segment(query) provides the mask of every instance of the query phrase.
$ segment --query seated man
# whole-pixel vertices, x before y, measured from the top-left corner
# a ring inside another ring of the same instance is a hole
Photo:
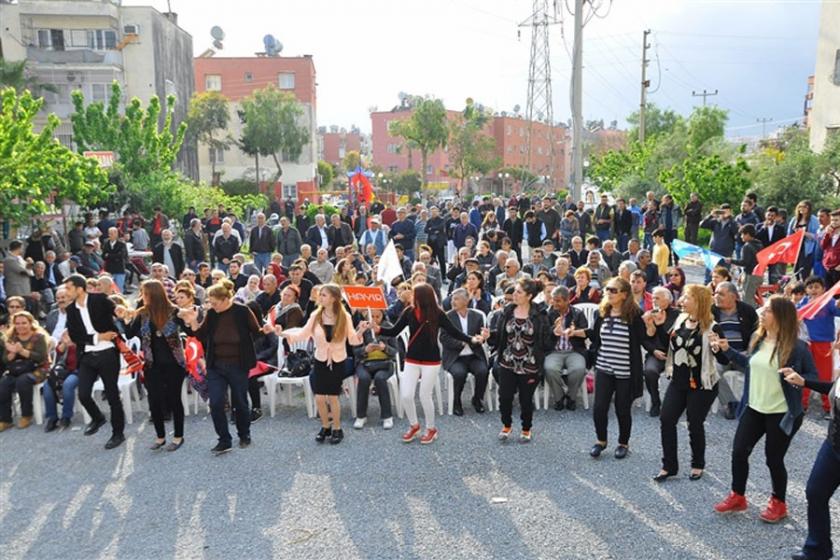
[[[441,343],[443,347],[442,367],[454,377],[454,395],[453,414],[460,417],[464,414],[461,402],[461,394],[464,388],[468,373],[473,373],[475,380],[475,391],[471,401],[477,413],[484,413],[483,397],[487,387],[489,370],[487,358],[483,346],[464,343],[456,340],[442,330],[440,334]],[[482,312],[468,308],[469,298],[466,289],[456,289],[451,296],[452,310],[447,313],[449,320],[469,336],[489,334],[486,330],[485,316]]]
[[[63,287],[59,287],[55,295],[57,306],[46,318],[46,330],[51,339],[50,344],[55,346],[57,364],[53,364],[53,368],[61,364],[66,375],[63,380],[54,379],[51,372],[50,377],[43,387],[43,393],[45,404],[45,415],[46,419],[45,432],[51,432],[57,429],[64,430],[70,428],[74,412],[74,405],[79,378],[77,372],[77,358],[76,347],[68,337],[66,323],[66,309],[71,299]],[[62,404],[61,418],[58,417],[57,406],[58,401]]]
[[[544,364],[546,381],[555,400],[554,409],[559,411],[565,408],[572,411],[576,409],[576,400],[586,373],[586,339],[585,330],[589,327],[584,313],[569,304],[569,288],[561,285],[554,288],[551,294],[551,305],[548,311],[549,322],[552,326],[552,351],[546,355]]]

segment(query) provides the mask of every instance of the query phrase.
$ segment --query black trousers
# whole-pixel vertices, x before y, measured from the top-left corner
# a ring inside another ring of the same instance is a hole
[[[765,455],[766,463],[770,471],[773,494],[778,500],[785,501],[786,496],[787,474],[784,458],[793,437],[801,426],[803,419],[803,415],[799,416],[795,422],[790,436],[784,433],[779,424],[785,414],[764,414],[747,407],[741,416],[734,438],[732,456],[732,491],[744,495],[749,472],[749,459],[754,447],[763,436],[765,436]]]
[[[454,384],[454,396],[455,402],[460,402],[462,393],[466,382],[468,373],[473,373],[475,380],[475,390],[473,398],[483,400],[487,387],[489,374],[488,367],[486,360],[474,355],[468,356],[458,357],[454,363],[448,368],[449,373],[453,376]]]
[[[692,456],[691,467],[695,469],[705,469],[705,440],[704,421],[717,395],[718,389],[717,384],[710,390],[683,388],[677,387],[677,383],[672,382],[667,388],[663,403],[660,417],[661,429],[661,440],[663,452],[662,468],[666,471],[675,475],[678,471],[677,444],[677,424],[683,412],[686,413]]]
[[[442,244],[430,244],[433,252],[432,259],[438,261],[441,273],[442,281],[446,281],[447,262],[446,261],[446,243]]]
[[[248,379],[248,392],[251,402],[251,409],[261,409],[261,382],[259,378],[255,377]]]
[[[659,382],[661,374],[664,370],[666,361],[657,359],[652,353],[647,355],[644,365],[644,377],[646,387],[650,395],[652,408],[656,408],[661,406],[661,401],[659,387]]]
[[[699,222],[691,222],[685,221],[685,241],[692,244],[697,244],[698,233],[699,227]]]
[[[118,388],[119,368],[120,364],[118,351],[114,348],[93,353],[86,353],[82,355],[78,368],[79,383],[78,387],[79,401],[93,420],[105,418],[92,397],[92,388],[97,378],[102,379],[105,395],[111,411],[111,422],[113,435],[123,435],[125,423],[125,416]]]
[[[630,378],[618,378],[601,370],[596,370],[595,387],[595,395],[593,407],[593,418],[595,426],[597,440],[603,442],[608,441],[608,416],[611,399],[615,396],[615,411],[619,426],[618,444],[623,445],[628,445],[632,427],[632,421],[631,408],[633,400],[632,395],[632,386]]]
[[[174,427],[174,437],[179,438],[183,437],[184,421],[185,413],[181,396],[182,385],[186,374],[185,370],[177,364],[154,365],[145,371],[145,385],[147,390],[150,410],[157,437],[163,439],[166,434],[164,420],[167,411],[171,411]]]
[[[34,375],[29,373],[15,377],[10,375],[3,376],[0,380],[0,421],[11,423],[12,419],[12,405],[14,392],[18,394],[21,402],[21,417],[29,417],[33,416],[33,408],[34,386],[36,382]]]
[[[514,394],[519,391],[520,415],[523,430],[530,430],[532,426],[533,411],[534,407],[533,396],[538,385],[539,379],[537,375],[519,375],[508,369],[496,365],[497,380],[499,384],[499,407],[503,425],[509,428],[512,424],[512,410]]]
[[[391,397],[388,380],[394,373],[395,362],[389,362],[387,367],[375,369],[368,369],[371,365],[361,361],[356,367],[355,372],[358,382],[357,391],[356,418],[366,418],[368,409],[370,384],[373,382],[376,389],[380,407],[380,416],[383,420],[392,417],[391,402]]]

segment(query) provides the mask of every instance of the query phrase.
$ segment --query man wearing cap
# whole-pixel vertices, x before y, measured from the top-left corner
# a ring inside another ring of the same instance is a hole
[[[78,271],[86,277],[92,277],[98,275],[103,268],[104,263],[99,256],[95,253],[96,243],[91,240],[87,240],[84,244],[82,252],[78,256],[79,260]]]
[[[414,257],[414,244],[416,233],[415,224],[406,218],[407,214],[405,207],[400,207],[397,211],[397,220],[392,223],[390,227],[389,237],[396,243],[398,243],[404,247],[406,256],[413,261]]]
[[[376,255],[381,256],[387,243],[387,237],[385,233],[381,228],[380,219],[375,216],[370,219],[370,226],[362,234],[359,240],[360,250],[364,250],[367,246],[372,244],[376,249]]]

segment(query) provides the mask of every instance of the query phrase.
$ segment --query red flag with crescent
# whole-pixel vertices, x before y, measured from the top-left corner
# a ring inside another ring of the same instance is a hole
[[[373,189],[368,177],[363,172],[359,171],[352,176],[350,180],[351,184],[356,188],[358,199],[360,203],[369,204],[373,201]]]
[[[803,227],[795,233],[786,237],[763,249],[756,254],[757,263],[752,274],[762,276],[768,265],[772,264],[781,263],[795,264],[797,260],[804,236],[805,230]]]

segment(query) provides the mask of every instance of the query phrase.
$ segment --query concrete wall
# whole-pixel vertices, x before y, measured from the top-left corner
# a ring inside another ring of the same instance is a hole
[[[840,134],[840,76],[836,76],[839,83],[835,83],[835,66],[840,46],[840,4],[832,2],[824,1],[822,7],[814,82],[814,96],[812,109],[809,116],[810,134],[810,144],[812,149],[819,152],[823,149],[829,129],[838,129],[835,133]]]

